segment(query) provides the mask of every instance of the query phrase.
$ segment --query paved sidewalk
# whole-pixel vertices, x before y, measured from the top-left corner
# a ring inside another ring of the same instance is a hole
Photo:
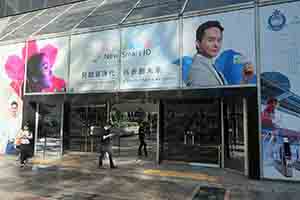
[[[176,200],[195,199],[193,200],[212,199],[239,199],[244,200],[252,199],[259,200],[263,199],[288,200],[300,199],[300,183],[259,180],[261,181],[250,180],[246,177],[235,172],[221,169],[190,166],[185,164],[165,163],[158,165],[149,161],[124,158],[116,158],[119,169],[98,169],[95,156],[87,155],[71,155],[65,157],[61,160],[54,161],[32,160],[25,169],[20,169],[14,157],[0,157],[0,191],[1,199],[8,200],[61,200],[75,200],[79,199],[86,200],[102,199],[121,200],[145,199],[156,200],[164,200],[168,199]]]

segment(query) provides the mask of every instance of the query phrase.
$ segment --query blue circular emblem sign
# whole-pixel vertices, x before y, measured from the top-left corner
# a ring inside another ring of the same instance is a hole
[[[281,11],[276,9],[268,19],[268,24],[270,29],[274,31],[280,31],[286,24],[286,18],[284,14],[282,13],[281,12]]]

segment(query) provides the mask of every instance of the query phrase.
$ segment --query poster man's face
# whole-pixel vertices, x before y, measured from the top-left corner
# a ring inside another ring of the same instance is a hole
[[[208,58],[213,58],[217,56],[221,48],[222,44],[222,33],[220,29],[216,27],[212,27],[207,29],[204,31],[204,34],[201,41],[196,41],[196,45],[202,55]]]

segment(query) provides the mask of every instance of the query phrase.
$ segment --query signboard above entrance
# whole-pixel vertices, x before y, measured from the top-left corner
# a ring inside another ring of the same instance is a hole
[[[132,89],[155,88],[174,88],[179,87],[179,67],[172,62],[179,56],[177,25],[177,21],[172,21],[168,22],[165,22],[121,29],[122,44],[121,49],[121,76],[120,89]]]
[[[70,84],[69,91],[72,92],[97,91],[106,90],[114,90],[118,88],[118,70],[119,68],[120,42],[119,30],[112,30],[103,32],[91,33],[71,36],[71,53],[70,76]]]

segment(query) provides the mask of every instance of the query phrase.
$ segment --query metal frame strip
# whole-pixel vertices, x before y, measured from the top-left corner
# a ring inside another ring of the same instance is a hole
[[[249,175],[249,171],[248,148],[248,118],[247,111],[248,113],[247,104],[247,100],[244,96],[242,100],[243,106],[243,124],[244,140],[244,172],[245,176],[247,176]]]
[[[255,9],[255,46],[256,52],[255,50],[256,64],[257,86],[257,92],[258,112],[258,137],[259,145],[260,169],[260,177],[263,177],[263,165],[262,150],[261,132],[261,126],[262,128],[261,121],[261,115],[260,117],[261,109],[261,83],[260,79],[261,67],[261,52],[260,45],[261,47],[260,36],[260,9],[257,2]],[[260,0],[255,0],[258,1]]]
[[[189,1],[190,0],[186,0],[182,7],[182,8],[179,15],[182,16],[187,5]]]
[[[156,138],[157,136],[156,141],[157,141],[156,144],[156,163],[159,164],[160,160],[160,119],[161,121],[160,116],[160,111],[161,113],[160,107],[160,103],[162,102],[158,101],[157,105],[158,107],[157,122],[157,134]]]
[[[61,104],[61,110],[60,108],[61,113],[61,117],[60,121],[61,120],[60,135],[60,158],[62,158],[63,154],[63,134],[64,122],[63,124],[64,120],[64,103]]]
[[[220,102],[221,104],[220,109],[221,107],[221,113],[220,111],[221,117],[221,168],[224,168],[225,166],[225,160],[224,155],[225,157],[225,151],[224,153],[225,147],[224,148],[225,143],[225,139],[224,136],[225,132],[224,127],[225,129],[224,124],[224,100],[222,97]]]
[[[38,134],[39,118],[39,103],[36,104],[35,120],[35,129],[34,133],[35,135],[34,142],[35,140],[34,149],[34,155],[36,155],[37,151],[37,144]]]

